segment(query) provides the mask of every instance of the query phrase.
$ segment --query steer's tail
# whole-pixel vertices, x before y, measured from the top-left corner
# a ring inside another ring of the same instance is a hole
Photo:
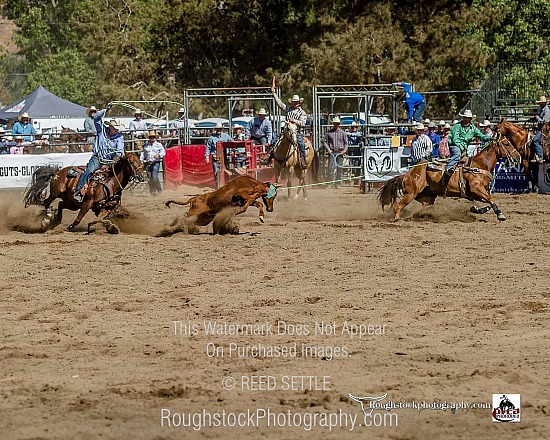
[[[378,200],[383,210],[386,205],[392,206],[395,205],[398,197],[402,192],[404,175],[399,175],[386,182],[379,192],[378,196]]]
[[[187,205],[195,198],[193,197],[188,200],[184,202],[177,201],[173,200],[168,200],[165,204],[166,207],[170,208],[171,203],[172,204],[183,205],[181,206]]]

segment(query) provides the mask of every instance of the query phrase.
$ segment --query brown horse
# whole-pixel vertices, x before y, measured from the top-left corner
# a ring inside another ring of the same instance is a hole
[[[499,209],[489,191],[489,186],[493,176],[492,174],[498,158],[504,158],[512,162],[519,162],[521,158],[519,153],[506,138],[496,141],[492,141],[473,157],[467,159],[466,163],[459,166],[452,176],[446,188],[441,184],[442,170],[426,163],[421,163],[413,167],[404,175],[397,176],[388,181],[379,192],[378,199],[383,209],[387,204],[394,207],[395,221],[400,220],[400,211],[414,199],[425,205],[432,205],[437,196],[449,196],[484,202],[490,205],[483,208],[472,207],[471,212],[481,214],[486,213],[491,207],[500,221],[506,220],[505,216]],[[402,197],[397,203],[398,193],[402,193]]]
[[[298,129],[297,124],[290,122],[286,122],[283,133],[274,147],[273,153],[273,157],[275,161],[274,167],[276,184],[278,184],[280,176],[282,170],[284,170],[288,178],[287,182],[288,190],[288,197],[290,200],[291,192],[291,181],[293,174],[298,178],[300,186],[294,198],[297,199],[301,188],[303,192],[304,200],[307,200],[305,181],[307,172],[311,167],[313,180],[317,182],[318,162],[319,164],[318,155],[311,143],[307,138],[303,138],[305,144],[306,156],[306,168],[302,169],[299,158],[299,148],[297,139]]]
[[[109,233],[118,233],[118,228],[106,219],[115,207],[119,204],[122,192],[128,184],[135,181],[140,182],[144,181],[143,171],[144,167],[138,156],[134,153],[128,153],[110,166],[109,175],[104,181],[91,180],[86,190],[85,196],[82,202],[78,202],[74,197],[74,191],[77,185],[79,175],[72,177],[68,173],[74,167],[66,167],[60,170],[52,167],[40,167],[33,173],[32,180],[27,189],[24,196],[25,207],[32,205],[44,206],[45,216],[41,223],[44,230],[61,224],[63,208],[75,211],[79,210],[77,217],[68,228],[71,232],[79,224],[86,213],[91,209],[99,219],[88,224],[88,232],[91,232],[91,225],[101,222]],[[50,205],[57,198],[61,198],[55,217],[53,217]]]
[[[76,131],[66,127],[62,127],[62,130],[56,143],[67,146],[66,150],[70,153],[74,153],[89,152],[92,150],[92,145],[89,144],[85,135]]]
[[[506,137],[521,154],[522,162],[527,178],[531,185],[532,190],[537,184],[538,164],[531,165],[534,158],[534,151],[528,129],[508,121],[503,117],[496,126],[496,130]],[[550,127],[548,123],[544,123],[542,130],[541,143],[546,161],[550,160]]]

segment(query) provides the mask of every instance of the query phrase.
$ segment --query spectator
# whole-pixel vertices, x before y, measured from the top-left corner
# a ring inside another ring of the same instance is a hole
[[[178,116],[171,124],[171,128],[180,130],[184,128],[184,126],[185,108],[181,107],[178,111]]]
[[[431,160],[432,148],[432,143],[428,135],[425,134],[425,127],[421,122],[415,126],[415,130],[416,134],[411,144],[411,165],[415,165],[421,162],[425,162]]]
[[[403,100],[406,104],[407,108],[408,120],[409,123],[412,123],[412,121],[421,122],[423,113],[426,107],[426,100],[424,96],[419,93],[413,92],[411,90],[411,84],[404,82],[398,82],[393,84],[403,87],[403,90],[398,92],[395,96],[395,100]]]
[[[438,151],[440,160],[441,159],[445,159],[450,157],[450,152],[448,144],[448,138],[451,127],[448,123],[446,123],[443,128],[443,135],[440,142]]]
[[[246,150],[244,146],[242,147],[237,147],[233,149],[235,162],[235,166],[238,168],[243,168],[246,164]],[[239,124],[234,124],[233,127],[234,132],[233,141],[245,141],[246,137],[243,131],[243,126]]]
[[[272,144],[273,133],[272,126],[270,120],[266,118],[267,112],[264,108],[260,108],[258,112],[258,116],[255,118],[250,120],[246,128],[245,133],[246,138],[253,140],[256,143],[258,143],[264,146],[267,152]]]
[[[441,139],[440,137],[436,132],[437,125],[433,122],[430,122],[428,126],[428,132],[426,133],[430,139],[432,143],[432,151],[431,155],[433,159],[439,156],[438,152],[439,146]]]
[[[436,132],[436,134],[440,136],[440,138],[442,138],[444,134],[444,127],[446,124],[444,120],[441,120],[438,125]]]
[[[333,161],[334,159],[333,165],[335,165],[335,178],[334,187],[338,189],[342,174],[342,169],[344,160],[344,156],[348,150],[348,137],[346,132],[340,129],[341,119],[337,116],[335,116],[332,121],[334,127],[326,132],[323,140],[323,144],[329,155],[332,155]]]
[[[33,139],[33,134],[35,134],[35,129],[29,121],[30,119],[28,114],[29,113],[25,112],[18,117],[19,121],[14,124],[12,130],[12,135],[16,136],[17,135],[24,135],[24,141],[31,142]]]
[[[236,141],[242,141],[246,140],[245,132],[244,134],[243,131],[243,126],[239,124],[234,124],[233,126],[234,134],[233,139]]]
[[[34,145],[34,153],[37,154],[46,154],[50,152],[49,142],[47,138],[48,137],[43,137],[43,134],[40,128],[36,130]]]
[[[14,137],[15,143],[10,149],[10,154],[24,154],[24,151],[25,147],[23,144],[24,137],[20,135],[17,135]]]
[[[95,140],[95,133],[96,133],[94,121],[94,117],[98,109],[94,106],[90,106],[86,111],[87,116],[84,121],[84,129],[87,140],[90,144],[93,144]]]
[[[532,140],[532,143],[535,150],[535,161],[539,163],[544,163],[544,158],[543,149],[540,140],[542,134],[542,130],[543,124],[550,121],[550,108],[547,101],[546,97],[542,96],[537,102],[541,108],[536,116],[535,114],[535,119],[538,125],[538,130]]]
[[[145,138],[147,131],[147,126],[146,122],[142,118],[142,112],[140,109],[136,109],[134,113],[135,119],[131,121],[129,125],[129,129],[132,133],[133,137],[138,138]]]
[[[490,121],[486,119],[484,121],[479,124],[479,126],[482,132],[486,135],[490,137],[492,137],[493,133],[492,129],[492,125]]]
[[[77,202],[82,202],[85,196],[85,186],[91,174],[95,171],[100,168],[102,164],[109,164],[114,162],[120,157],[124,155],[124,139],[119,130],[121,125],[114,119],[104,123],[102,119],[104,114],[111,108],[112,104],[109,104],[106,109],[98,110],[94,117],[94,122],[97,135],[92,150],[92,156],[88,162],[86,170],[81,174],[75,190],[74,197]]]
[[[214,132],[208,139],[206,145],[205,160],[208,165],[211,159],[214,176],[215,188],[218,189],[219,185],[218,172],[219,174],[219,160],[217,156],[217,151],[216,147],[218,142],[231,142],[232,140],[230,136],[227,133],[223,132],[223,127],[221,123],[217,123],[215,127]]]
[[[148,141],[146,141],[140,154],[140,160],[144,163],[146,172],[147,173],[150,192],[151,196],[158,196],[162,191],[162,186],[159,180],[159,176],[160,166],[165,155],[165,151],[164,147],[157,139],[157,135],[155,131],[150,131],[148,135]]]
[[[0,155],[3,154],[10,154],[9,147],[9,143],[5,135],[5,130],[2,128],[0,128]]]

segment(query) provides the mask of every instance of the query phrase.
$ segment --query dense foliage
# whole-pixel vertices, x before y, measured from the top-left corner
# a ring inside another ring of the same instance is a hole
[[[273,75],[286,93],[298,93],[307,97],[313,84],[362,84],[407,81],[415,83],[418,90],[458,90],[476,88],[499,61],[549,61],[550,33],[546,25],[550,16],[550,3],[539,0],[419,0],[414,2],[394,0],[355,1],[225,0],[70,0],[6,0],[2,12],[19,26],[15,39],[20,53],[10,56],[0,49],[0,96],[18,97],[41,84],[60,96],[84,105],[104,103],[113,99],[168,99],[179,101],[184,87],[232,87],[269,85]],[[457,95],[433,100],[430,106],[455,110],[464,96]],[[28,74],[25,81],[9,79],[14,72]]]

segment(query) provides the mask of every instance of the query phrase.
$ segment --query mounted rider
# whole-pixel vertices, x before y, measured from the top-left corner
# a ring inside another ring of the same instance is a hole
[[[544,155],[542,146],[540,140],[542,133],[542,128],[544,124],[550,121],[550,108],[548,105],[547,100],[545,96],[541,96],[537,103],[540,107],[539,113],[534,117],[538,125],[538,130],[532,140],[533,145],[535,150],[535,161],[539,163],[544,163]]]
[[[442,186],[446,186],[455,171],[455,166],[467,152],[468,147],[473,139],[476,138],[483,142],[490,140],[490,137],[481,132],[472,122],[473,116],[471,110],[468,109],[458,115],[462,117],[462,121],[453,125],[448,138],[448,144],[451,155],[445,171],[441,179]]]
[[[76,188],[74,194],[74,198],[81,203],[85,195],[84,187],[92,173],[97,170],[103,165],[108,165],[117,161],[119,157],[124,156],[124,139],[122,133],[119,132],[120,127],[119,123],[114,119],[103,122],[103,117],[110,109],[113,104],[108,104],[107,109],[98,110],[94,116],[94,123],[97,135],[92,150],[92,156],[88,162],[86,170],[81,174]]]
[[[296,124],[298,128],[297,135],[297,141],[300,153],[299,158],[300,165],[303,169],[307,169],[305,145],[302,133],[302,129],[305,127],[307,119],[307,113],[301,106],[304,99],[295,94],[288,100],[291,105],[286,106],[279,97],[275,94],[275,88],[274,85],[271,89],[276,103],[281,109],[286,111],[286,123],[290,122]],[[268,159],[268,163],[270,162],[273,156],[273,149]]]

